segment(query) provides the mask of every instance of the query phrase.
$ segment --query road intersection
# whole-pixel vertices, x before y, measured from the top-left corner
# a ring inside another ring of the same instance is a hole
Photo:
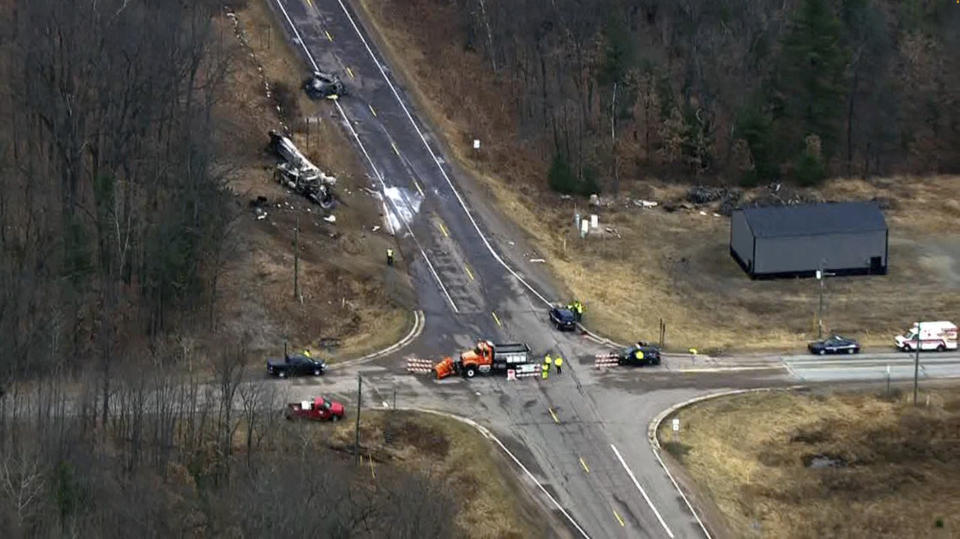
[[[708,532],[663,467],[648,439],[648,426],[663,410],[691,398],[731,389],[839,381],[883,382],[889,365],[891,378],[913,377],[912,358],[902,354],[864,354],[854,359],[767,355],[719,358],[678,354],[667,355],[658,369],[594,369],[594,354],[609,350],[587,335],[554,331],[547,322],[547,301],[560,298],[557,289],[539,265],[527,262],[524,236],[480,195],[466,174],[444,157],[444,149],[425,124],[353,9],[342,0],[269,0],[273,9],[305,63],[305,68],[344,73],[349,95],[331,104],[332,115],[350,133],[384,199],[384,208],[400,243],[400,251],[410,267],[424,321],[417,334],[402,351],[334,370],[327,378],[284,381],[291,393],[303,398],[317,392],[352,394],[358,374],[372,393],[372,406],[391,407],[396,394],[399,407],[441,410],[470,419],[491,432],[534,484],[532,490],[545,507],[557,515],[553,534],[580,537],[702,537]],[[567,360],[563,375],[510,381],[500,378],[434,380],[405,373],[405,357],[435,358],[471,347],[479,337],[501,342],[526,342],[537,355],[560,354]],[[960,354],[923,355],[923,377],[960,377]]]

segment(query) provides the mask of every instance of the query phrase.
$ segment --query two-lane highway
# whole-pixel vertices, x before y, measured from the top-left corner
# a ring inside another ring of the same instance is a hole
[[[689,536],[700,532],[689,509],[673,505],[664,512],[654,504],[650,491],[671,492],[673,488],[661,473],[657,478],[633,470],[634,466],[655,467],[648,444],[613,437],[591,394],[597,383],[591,368],[580,368],[573,359],[592,356],[597,347],[578,336],[553,332],[545,322],[547,299],[555,297],[547,282],[534,280],[532,272],[520,273],[504,261],[505,245],[500,244],[477,215],[497,215],[496,210],[463,195],[465,180],[446,160],[363,29],[355,14],[340,0],[273,0],[274,8],[309,68],[344,73],[349,95],[331,104],[366,161],[371,178],[378,184],[407,260],[412,260],[412,271],[427,324],[422,336],[411,348],[426,358],[468,346],[479,337],[527,342],[538,356],[550,351],[570,358],[565,374],[547,380],[506,383],[501,379],[455,380],[444,385],[417,378],[422,387],[412,393],[436,392],[447,395],[447,409],[478,419],[500,432],[568,516],[568,530],[575,535],[613,537],[658,537]],[[366,367],[373,381],[379,368],[383,377],[393,376],[396,364],[389,367]],[[627,426],[636,433],[645,432],[646,423]]]

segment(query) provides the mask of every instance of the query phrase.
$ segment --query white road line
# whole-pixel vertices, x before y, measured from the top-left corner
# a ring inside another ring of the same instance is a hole
[[[621,464],[627,472],[634,484],[640,492],[648,505],[654,513],[669,537],[672,539],[674,535],[663,519],[661,515],[652,502],[636,478],[633,472],[627,465],[617,448],[612,443],[610,446],[616,455]]]
[[[493,257],[513,276],[545,304],[550,307],[550,302],[532,286],[528,283],[506,263],[494,249],[487,238],[483,233],[464,201],[458,190],[456,189],[439,160],[433,151],[419,127],[394,86],[387,76],[381,64],[378,60],[347,9],[342,0],[338,0],[340,6],[386,82],[425,146],[464,211],[486,247]]]
[[[375,165],[373,161],[338,101],[334,102],[343,120],[358,144],[380,184],[384,193],[384,198],[393,208],[394,213],[398,216],[399,220],[403,221],[394,203],[386,195],[386,185],[381,174]],[[459,314],[459,310],[439,276],[436,270],[408,224],[404,221],[407,230],[415,242],[429,269],[452,308],[454,312]],[[320,71],[318,65],[303,40],[296,26],[283,6],[281,0],[275,0],[276,5],[280,8],[298,41],[316,71]]]
[[[469,425],[473,427],[477,430],[485,437],[493,441],[526,475],[540,490],[546,497],[566,518],[570,523],[584,538],[589,539],[589,535],[585,531],[562,506],[536,478],[506,446],[489,429],[470,419],[453,414],[429,409],[419,408],[410,408],[413,410],[451,418]]]

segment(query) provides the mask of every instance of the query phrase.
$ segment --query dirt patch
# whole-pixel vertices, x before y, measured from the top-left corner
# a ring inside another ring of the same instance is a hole
[[[710,400],[682,409],[677,416],[683,428],[676,436],[667,420],[658,435],[664,444],[681,443],[689,448],[681,459],[684,472],[693,479],[707,506],[707,514],[721,514],[723,521],[716,524],[721,536],[744,537],[955,537],[960,531],[960,498],[955,487],[960,475],[960,412],[956,408],[955,388],[926,392],[920,402],[931,404],[915,408],[907,398],[863,393],[812,394],[796,393],[749,394]]]
[[[543,537],[549,535],[543,524],[551,520],[531,498],[519,481],[513,467],[502,458],[500,450],[470,426],[432,414],[402,411],[365,411],[362,416],[360,436],[362,453],[375,462],[387,462],[420,471],[443,482],[449,489],[451,502],[457,514],[456,521],[465,537]],[[354,443],[354,418],[346,417],[326,441],[336,449],[351,451]]]
[[[452,4],[424,10],[419,4],[402,5],[396,0],[377,2],[359,0],[360,7],[399,76],[438,131],[453,158],[476,177],[501,210],[519,224],[569,294],[586,302],[586,325],[624,343],[655,336],[661,319],[667,324],[666,347],[676,350],[734,350],[799,348],[817,335],[818,288],[812,279],[751,282],[729,255],[729,220],[720,215],[725,196],[700,207],[686,202],[691,185],[664,183],[648,177],[626,178],[619,197],[591,210],[584,199],[563,199],[545,189],[548,156],[535,153],[512,122],[514,103],[500,88],[487,63],[476,53],[447,45],[461,39],[446,13]],[[756,189],[738,194],[744,202],[759,200],[876,200],[884,206],[891,230],[889,276],[835,278],[826,283],[824,322],[827,331],[850,334],[868,345],[890,345],[892,335],[909,325],[917,312],[931,318],[951,318],[956,311],[950,299],[960,287],[960,249],[942,236],[953,233],[960,206],[955,200],[960,176],[931,178],[837,179],[814,191]],[[601,234],[584,242],[578,239],[572,225],[575,213],[598,213]],[[633,202],[640,199],[658,201],[660,207],[642,210]],[[474,153],[469,144],[474,137],[484,140],[484,151]]]
[[[224,126],[218,142],[229,155],[228,185],[243,211],[231,234],[230,250],[219,282],[217,312],[220,322],[250,336],[253,359],[262,360],[262,354],[281,355],[286,341],[292,349],[308,348],[334,361],[380,349],[398,340],[412,325],[413,294],[402,258],[392,269],[384,264],[384,249],[394,246],[394,238],[382,232],[381,204],[363,189],[371,185],[352,146],[333,117],[329,102],[313,102],[299,89],[306,67],[290,50],[282,32],[264,1],[249,1],[235,15],[244,40],[236,39],[233,17],[218,17],[224,40],[235,58],[218,111]],[[280,130],[287,125],[296,144],[323,170],[337,177],[338,207],[331,213],[324,212],[317,206],[279,185],[273,178],[274,159],[266,153],[269,129]],[[295,244],[299,243],[299,294],[294,293]],[[264,82],[273,90],[268,98]],[[325,219],[332,215],[337,219],[332,223]]]

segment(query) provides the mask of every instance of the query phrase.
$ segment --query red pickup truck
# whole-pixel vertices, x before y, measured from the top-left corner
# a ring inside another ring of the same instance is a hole
[[[344,412],[344,406],[339,402],[327,400],[322,397],[316,397],[311,400],[307,400],[288,404],[285,415],[288,420],[299,419],[303,419],[323,421],[327,420],[334,421],[338,421],[343,418]]]

